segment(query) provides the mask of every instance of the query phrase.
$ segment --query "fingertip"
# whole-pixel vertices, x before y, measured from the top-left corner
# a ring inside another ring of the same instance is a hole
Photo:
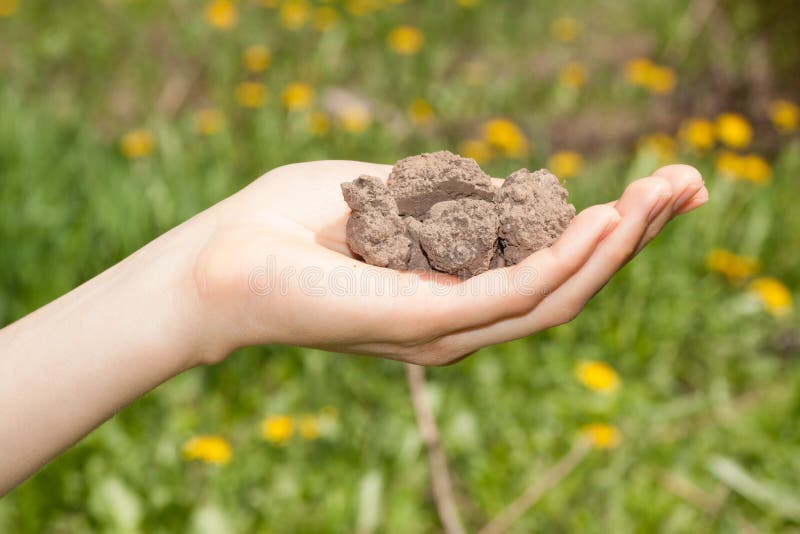
[[[602,204],[593,206],[582,211],[579,215],[585,218],[587,226],[591,226],[595,230],[599,241],[612,232],[622,219],[621,215],[615,207],[607,204]]]
[[[682,181],[688,184],[699,182],[702,183],[703,179],[701,173],[693,166],[685,164],[670,164],[657,169],[653,174],[653,176],[658,176],[672,181],[673,180]]]
[[[614,205],[608,204],[597,204],[584,209],[575,218],[575,220],[584,219],[591,220],[595,222],[600,221],[610,221],[619,219],[620,215]]]
[[[695,195],[686,202],[678,209],[676,213],[680,214],[684,214],[694,210],[702,206],[708,202],[709,198],[709,193],[706,187],[702,187]]]

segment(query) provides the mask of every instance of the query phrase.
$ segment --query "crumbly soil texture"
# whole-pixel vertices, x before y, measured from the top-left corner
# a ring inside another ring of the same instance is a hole
[[[385,184],[380,178],[364,175],[341,185],[344,198],[352,211],[346,226],[346,240],[352,252],[369,264],[401,270],[433,270],[468,278],[493,268],[516,264],[537,250],[551,245],[563,232],[575,214],[575,207],[567,202],[567,192],[556,177],[544,168],[534,172],[523,169],[515,171],[498,188],[474,160],[444,150],[405,158],[396,162]]]

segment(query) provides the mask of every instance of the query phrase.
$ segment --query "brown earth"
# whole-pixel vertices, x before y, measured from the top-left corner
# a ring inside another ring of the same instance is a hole
[[[364,175],[342,185],[343,197],[352,210],[346,229],[347,244],[355,254],[369,264],[401,270],[435,270],[467,278],[493,268],[516,264],[535,251],[551,245],[563,232],[575,214],[575,208],[567,202],[567,192],[555,176],[544,168],[533,173],[523,168],[511,174],[499,188],[493,185],[491,177],[482,171],[475,161],[444,151],[403,158],[393,168],[385,185],[380,178]]]

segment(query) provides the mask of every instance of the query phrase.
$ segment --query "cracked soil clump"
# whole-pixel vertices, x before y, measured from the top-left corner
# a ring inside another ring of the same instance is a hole
[[[545,169],[534,172],[523,169],[513,172],[498,189],[474,160],[443,151],[401,159],[393,168],[385,185],[380,178],[364,175],[342,185],[343,197],[353,211],[347,223],[346,240],[352,251],[369,264],[396,269],[434,270],[468,278],[490,269],[515,264],[537,250],[549,246],[559,237],[576,213],[574,207],[567,203],[567,193],[555,176]]]
[[[498,237],[499,219],[493,203],[482,200],[461,199],[438,202],[431,207],[420,231],[420,243],[432,268],[466,278],[488,270]]]
[[[363,174],[352,182],[342,183],[343,196],[353,212],[348,220],[346,228],[346,238],[351,250],[360,256],[369,264],[396,269],[406,269],[411,245],[411,240],[405,235],[405,224],[399,215],[396,203],[381,179]]]
[[[568,193],[555,176],[545,169],[538,170],[532,173],[525,169],[520,169],[511,174],[499,189],[496,199],[500,220],[499,235],[504,258],[507,264],[515,264],[539,249],[552,245],[565,229],[575,215],[575,207],[566,201]]]
[[[387,181],[387,187],[396,200],[401,215],[409,215],[418,219],[424,219],[429,209],[438,202],[463,198],[471,198],[492,201],[496,190],[489,176],[479,167],[475,160],[459,156],[446,151],[414,156],[399,160],[392,169]]]

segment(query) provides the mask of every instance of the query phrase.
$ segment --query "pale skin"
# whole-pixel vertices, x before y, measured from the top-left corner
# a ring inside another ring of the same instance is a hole
[[[292,344],[354,354],[364,354],[425,365],[450,364],[483,347],[515,339],[573,320],[591,297],[672,218],[705,204],[709,195],[697,170],[685,165],[669,165],[629,185],[618,200],[582,210],[555,245],[535,253],[519,265],[490,271],[463,282],[449,276],[394,271],[361,263],[352,256],[345,242],[345,224],[349,212],[338,185],[366,173],[386,179],[391,166],[348,161],[322,161],[284,166],[267,173],[246,188],[188,220],[69,293],[0,330],[0,492],[1,496],[130,402],[170,378],[193,367],[220,363],[238,347],[261,344]],[[269,286],[264,266],[271,262],[271,273],[291,273],[284,287]],[[324,275],[335,272],[354,283],[344,291]],[[313,272],[308,280],[298,275]]]

